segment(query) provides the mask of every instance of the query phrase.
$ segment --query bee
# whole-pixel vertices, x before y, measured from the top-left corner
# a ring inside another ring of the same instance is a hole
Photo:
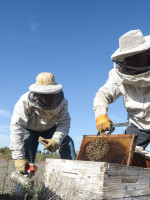
[[[96,139],[89,144],[88,145],[86,149],[86,154],[91,161],[99,161],[103,158],[105,157],[105,156],[108,152],[110,148],[108,141],[104,138],[98,138],[100,139]]]

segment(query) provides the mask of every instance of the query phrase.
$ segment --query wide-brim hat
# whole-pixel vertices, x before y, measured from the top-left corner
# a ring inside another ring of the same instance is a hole
[[[57,93],[61,91],[63,87],[61,84],[55,82],[55,78],[53,74],[51,73],[45,72],[43,72],[39,74],[38,75],[36,78],[36,83],[35,83],[31,85],[30,85],[29,89],[32,93],[33,92],[44,94],[52,94]]]
[[[111,58],[114,62],[116,60],[121,59],[138,54],[143,52],[150,48],[150,35],[148,36],[143,36],[142,32],[139,30],[131,30],[119,38],[119,47],[111,57]]]

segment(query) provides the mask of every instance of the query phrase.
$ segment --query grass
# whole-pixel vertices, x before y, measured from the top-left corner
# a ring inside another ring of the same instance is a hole
[[[54,153],[52,153],[48,151],[42,151],[44,152],[38,151],[36,155],[36,162],[41,161],[45,161],[47,157],[48,158],[56,158],[54,159],[60,158],[60,156],[58,152],[57,151]],[[0,159],[11,160],[11,152],[8,147],[3,147],[5,148],[0,148]]]
[[[15,170],[14,163],[14,162],[11,158],[11,154],[10,150],[6,147],[0,149],[0,200],[51,200],[60,200],[62,199],[55,194],[50,190],[51,189],[45,187],[44,184],[44,177],[45,159],[48,158],[59,158],[59,154],[57,153],[54,154],[47,152],[42,153],[38,152],[36,156],[36,163],[35,163],[38,168],[37,172],[33,178],[34,182],[34,187],[30,190],[23,189],[18,193],[16,190],[16,184],[12,181],[10,180],[10,176],[11,172]]]
[[[37,162],[36,164],[38,168],[38,170],[35,175],[33,179],[35,184],[32,190],[23,189],[18,193],[16,190],[16,184],[10,180],[10,173],[15,170],[14,163],[12,160],[8,161],[4,159],[1,159],[0,162],[0,200],[51,200],[60,200],[62,199],[55,194],[48,188],[47,189],[44,185],[44,175],[43,177],[44,172],[45,162],[43,161]]]
[[[0,148],[0,159],[3,159],[1,158],[8,160],[12,159],[11,158],[11,152],[8,147],[3,147],[5,148]]]

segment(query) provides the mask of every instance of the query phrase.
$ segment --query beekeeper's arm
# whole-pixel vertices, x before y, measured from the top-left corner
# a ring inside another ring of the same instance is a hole
[[[19,99],[19,100],[16,105],[15,104],[14,110],[11,121],[11,135],[10,137],[11,143],[9,147],[12,152],[12,157],[15,161],[15,165],[18,170],[23,172],[25,171],[25,167],[28,162],[25,158],[25,154],[24,145],[23,141],[26,129],[25,128],[28,118],[28,111],[26,107],[25,102],[22,101],[22,99]]]
[[[107,115],[108,108],[109,104],[113,102],[121,96],[120,88],[119,90],[121,84],[120,84],[119,80],[118,80],[116,75],[114,69],[110,71],[108,80],[107,81],[105,85],[99,89],[99,90],[96,94],[94,101],[94,108],[96,123],[97,130],[102,133],[104,133],[104,131],[106,131],[110,129],[110,122],[113,123],[109,118]]]

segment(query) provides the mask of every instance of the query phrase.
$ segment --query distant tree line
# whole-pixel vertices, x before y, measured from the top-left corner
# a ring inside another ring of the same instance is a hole
[[[45,161],[46,158],[53,158],[57,159],[55,158],[60,158],[60,156],[57,150],[55,153],[52,153],[48,151],[44,151],[38,150],[36,156],[36,162],[41,161]],[[11,154],[11,152],[9,148],[7,147],[3,147],[5,148],[0,148],[0,159],[12,160],[10,159],[12,159]]]

